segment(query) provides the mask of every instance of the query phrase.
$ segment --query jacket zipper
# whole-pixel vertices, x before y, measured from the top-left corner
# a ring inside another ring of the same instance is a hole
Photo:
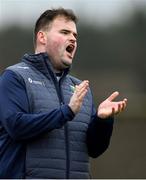
[[[62,96],[61,86],[61,82],[63,79],[62,77],[59,81],[58,83],[57,79],[54,74],[49,68],[46,62],[45,60],[45,62],[46,66],[48,70],[49,71],[52,78],[53,82],[54,83],[58,98],[59,98],[60,106],[64,104],[63,95]],[[69,161],[70,163],[69,150],[69,144],[68,129],[68,123],[66,123],[64,127],[65,140],[66,150],[66,179],[69,179],[69,173],[70,165]]]
[[[69,174],[70,164],[69,161],[70,163],[69,150],[69,143],[68,128],[68,123],[66,123],[64,127],[65,138],[66,152],[66,179],[69,179]],[[61,85],[61,80],[62,80],[61,78],[58,84],[58,95],[60,98],[60,105],[64,104],[63,95],[62,96]]]

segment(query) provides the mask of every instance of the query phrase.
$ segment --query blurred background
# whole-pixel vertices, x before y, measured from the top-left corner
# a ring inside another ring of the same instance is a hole
[[[88,79],[94,95],[95,104],[97,105],[107,97],[115,90],[121,92],[118,99],[128,98],[128,105],[126,110],[121,114],[116,116],[113,133],[110,146],[106,152],[96,159],[91,159],[91,169],[93,178],[146,178],[146,98],[146,81],[145,83],[146,72],[146,0],[61,0],[0,0],[0,73],[8,66],[18,62],[24,53],[33,53],[33,28],[36,20],[44,10],[51,8],[61,7],[73,9],[79,18],[78,29],[78,48],[76,56],[73,63],[72,74],[73,75],[82,79]]]

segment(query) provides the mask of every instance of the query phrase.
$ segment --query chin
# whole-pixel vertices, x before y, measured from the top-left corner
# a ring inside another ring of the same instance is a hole
[[[68,61],[70,60],[66,61],[68,60],[62,62],[65,67],[66,65],[66,68],[71,66],[72,64],[72,60]]]
[[[70,69],[71,65],[72,64],[68,65],[70,64],[63,64],[61,68],[62,70],[69,69]]]
[[[66,68],[70,68],[72,64],[73,63],[63,63],[64,70]]]

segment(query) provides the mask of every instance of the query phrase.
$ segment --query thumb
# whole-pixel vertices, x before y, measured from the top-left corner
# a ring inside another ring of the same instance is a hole
[[[110,95],[107,99],[107,100],[112,101],[120,94],[118,93],[120,92],[116,91]]]

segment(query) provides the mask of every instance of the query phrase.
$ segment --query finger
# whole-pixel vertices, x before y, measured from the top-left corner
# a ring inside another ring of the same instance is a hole
[[[81,93],[83,93],[81,92],[85,90],[83,89],[88,89],[89,85],[89,83],[87,82],[85,82],[81,84],[77,86],[76,85],[75,92],[75,93],[79,93],[77,94]]]
[[[122,103],[122,110],[121,108],[122,112],[126,107],[127,103],[127,99],[125,98]]]
[[[118,104],[117,114],[123,111],[124,109],[124,102],[123,101]]]
[[[124,101],[122,101],[118,103],[118,107],[115,113],[116,114],[117,114],[121,112],[125,109],[126,105]]]
[[[82,98],[82,93],[83,95],[85,91],[86,92],[85,95],[87,93],[88,89],[88,87],[83,87],[83,88],[76,92],[78,98]]]
[[[122,102],[121,105],[121,111],[119,112],[121,112],[125,109],[126,105],[125,102]]]
[[[126,98],[122,101],[124,101],[127,106],[127,101],[128,101]]]
[[[126,107],[126,102],[124,100],[122,104],[123,105],[122,110],[123,111]]]
[[[112,107],[112,114],[113,116],[118,114],[121,110],[121,105],[119,104],[118,103],[117,107]]]
[[[87,89],[85,89],[79,97],[78,96],[79,101],[83,101],[83,99],[85,96],[87,92]]]
[[[123,107],[123,103],[119,103],[118,105],[118,109],[116,114],[120,113],[121,112]]]
[[[86,83],[90,83],[89,82],[88,80],[85,80],[81,82],[78,86],[82,86]]]
[[[85,80],[77,86],[79,90],[80,89],[83,88],[85,86],[89,86],[89,81],[87,80]]]
[[[112,101],[120,94],[118,93],[120,92],[116,91],[110,95],[107,99],[110,101]]]

